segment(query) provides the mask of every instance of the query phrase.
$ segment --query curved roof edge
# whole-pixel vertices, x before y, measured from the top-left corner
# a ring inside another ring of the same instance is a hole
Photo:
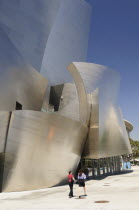
[[[131,132],[133,130],[133,126],[129,121],[125,120],[124,119],[125,125],[126,127],[129,132]]]

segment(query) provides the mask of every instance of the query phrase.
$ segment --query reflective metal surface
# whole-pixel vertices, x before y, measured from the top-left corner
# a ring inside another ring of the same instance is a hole
[[[65,83],[64,86],[62,94],[60,103],[59,110],[57,113],[61,115],[69,118],[75,120],[80,121],[79,112],[79,104],[78,95],[75,84],[67,83]]]
[[[8,128],[10,117],[10,113],[5,111],[0,111],[0,153],[4,153],[5,151],[6,142],[7,136]]]
[[[87,127],[83,126],[80,122],[66,118],[56,114],[52,114],[34,111],[14,111],[12,114],[10,124],[7,141],[5,159],[4,173],[4,177],[2,191],[12,191],[29,190],[43,188],[55,185],[61,183],[66,179],[66,175],[69,170],[75,171],[77,168],[83,148],[87,132]]]
[[[87,56],[88,42],[89,35],[91,23],[91,19],[92,11],[91,5],[87,4],[85,0],[43,0],[11,0],[0,0],[0,33],[5,32],[9,38],[11,43],[20,53],[24,60],[32,66],[44,76],[49,79],[50,85],[55,85],[67,82],[69,82],[70,76],[66,71],[66,66],[74,60],[85,61]],[[0,46],[4,46],[4,42],[0,42]]]
[[[79,71],[78,71],[73,63],[71,64],[67,67],[67,68],[71,74],[74,80],[76,87],[78,95],[79,105],[79,117],[81,122],[86,125],[88,124],[89,116],[90,115],[89,111],[89,107],[88,103],[86,90],[84,84],[84,82],[81,76],[80,75]]]
[[[54,23],[49,36],[45,50],[40,73],[48,79],[51,86],[72,82],[72,79],[70,75],[66,70],[67,65],[76,60],[79,61],[86,61],[87,55],[89,35],[91,24],[92,6],[88,4],[85,0],[54,0],[55,3],[60,2],[60,7],[58,11],[57,16]],[[46,1],[48,0],[43,0]]]
[[[124,120],[127,131],[130,132],[133,130],[133,126],[129,121],[125,120]]]
[[[13,111],[10,118],[9,113],[0,113],[1,116],[4,116],[2,125],[0,126],[1,130],[0,144],[1,154],[3,153],[1,160],[4,161],[0,166],[2,173],[2,191],[6,192],[11,191],[16,191],[38,189],[53,186],[62,183],[66,180],[65,176],[69,170],[76,171],[81,156],[87,158],[99,159],[100,158],[114,156],[131,153],[131,149],[123,118],[117,104],[117,96],[119,81],[119,75],[115,72],[103,66],[95,64],[79,63],[73,63],[68,66],[68,69],[72,76],[76,84],[65,83],[64,85],[63,91],[58,92],[55,90],[58,95],[58,99],[56,101],[59,107],[59,111],[52,113],[22,110],[23,111]],[[32,104],[34,109],[35,101],[39,102],[40,100],[36,96],[29,98],[26,90],[23,97],[27,97],[28,107],[30,103]],[[39,87],[41,81],[39,77],[34,77],[33,84]],[[41,88],[38,91],[38,97],[42,96],[46,87],[46,80],[41,84],[45,86],[40,95]],[[18,69],[15,70],[18,77],[22,81],[24,74],[18,73]],[[32,86],[30,78],[34,75],[31,71],[28,83],[32,89]],[[26,102],[25,98],[21,97],[23,92],[18,89],[22,100]],[[10,87],[15,87],[11,79]],[[27,76],[29,72],[27,67],[23,72],[28,71]],[[32,98],[36,97],[33,104]],[[13,89],[13,93],[16,93],[16,89]],[[37,91],[34,87],[33,91]],[[7,76],[10,75],[8,71]]]
[[[118,73],[106,67],[97,64],[85,63],[76,63],[76,62],[69,65],[68,68],[74,79],[77,89],[79,97],[79,104],[81,104],[80,111],[80,115],[82,122],[86,122],[90,112],[88,106],[89,103],[92,103],[91,117],[90,120],[90,128],[87,142],[84,151],[84,157],[91,158],[100,158],[132,153],[131,148],[128,137],[123,118],[117,104],[117,99],[119,87],[120,78]],[[90,101],[88,104],[88,95],[92,94],[92,102]]]
[[[93,158],[95,159],[132,153],[125,125],[126,125],[128,131],[132,131],[132,126],[126,121],[125,124],[122,116],[117,103],[117,98],[120,80],[119,74],[107,67],[96,64],[75,62],[68,65],[68,71],[65,71],[68,64],[74,60],[86,60],[91,14],[91,6],[84,1],[76,0],[47,0],[37,1],[31,0],[27,1],[23,0],[0,0],[0,109],[0,140],[0,177],[2,177],[2,191],[14,191],[38,189],[56,185],[65,181],[68,170],[76,171],[81,155],[86,158]],[[49,79],[49,86],[50,99],[46,93],[46,99],[43,100],[47,85],[47,80],[40,75],[37,71]],[[49,105],[53,104],[56,113],[38,112],[42,107],[42,102],[44,111],[49,111]],[[17,101],[24,111],[15,111]],[[74,84],[68,83],[74,80]],[[36,111],[25,111],[26,110],[38,110]],[[80,15],[76,12],[80,10]],[[3,110],[13,112],[3,112]],[[59,85],[54,87],[50,86]]]
[[[129,121],[125,120],[124,121],[128,135],[129,139],[130,137],[130,133],[133,129],[133,126]]]
[[[46,79],[39,74],[36,70],[26,63],[19,52],[11,42],[7,35],[3,32],[1,30],[0,37],[0,43],[2,43],[0,51],[0,59],[1,57],[0,64],[0,110],[10,111],[15,110],[16,105],[16,101],[20,103],[22,105],[22,109],[41,110],[44,95],[46,90],[47,84],[47,79]]]
[[[36,69],[36,70],[40,72],[41,67],[48,39],[60,6],[61,0],[35,0],[0,0],[0,34],[3,30],[7,35],[12,45],[19,51],[21,55],[24,59],[26,63],[28,63]],[[0,46],[3,47],[6,43],[0,42]],[[8,48],[4,50],[8,52]],[[1,59],[0,62],[1,64]]]

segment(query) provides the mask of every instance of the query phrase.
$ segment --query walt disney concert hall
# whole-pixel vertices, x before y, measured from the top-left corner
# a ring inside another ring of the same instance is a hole
[[[69,170],[76,172],[80,164],[87,160],[92,161],[92,163],[98,163],[97,168],[101,165],[101,161],[105,161],[111,171],[119,167],[117,159],[124,155],[129,155],[132,153],[127,130],[132,131],[132,125],[126,120],[126,125],[121,112],[118,105],[118,93],[120,82],[120,77],[119,73],[105,66],[92,63],[87,63],[87,55],[92,12],[92,7],[86,0],[40,0],[36,1],[32,0],[0,0],[0,184],[1,192],[30,190],[44,188],[54,186],[65,182],[66,175]]]

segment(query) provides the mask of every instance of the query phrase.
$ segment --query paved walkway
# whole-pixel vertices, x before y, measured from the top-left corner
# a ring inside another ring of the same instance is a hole
[[[139,166],[138,166],[132,168],[134,172],[119,175],[109,176],[104,179],[100,180],[93,180],[86,182],[87,192],[88,196],[84,199],[79,199],[75,197],[70,199],[68,197],[68,185],[66,186],[56,187],[43,190],[39,190],[27,192],[9,193],[0,193],[0,210],[47,210],[64,210],[68,209],[75,210],[80,209],[87,210],[85,209],[98,210],[139,210]],[[74,184],[74,191],[76,195],[78,186]],[[108,201],[108,203],[95,203],[95,201]]]

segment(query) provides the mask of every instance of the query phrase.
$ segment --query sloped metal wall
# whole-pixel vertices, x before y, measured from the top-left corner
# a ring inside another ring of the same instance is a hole
[[[90,124],[89,135],[84,152],[83,157],[96,159],[106,157],[121,155],[128,154],[132,153],[132,152],[126,129],[122,115],[117,104],[117,100],[119,87],[120,78],[118,73],[106,67],[97,64],[87,63],[80,63],[76,62],[69,65],[68,68],[69,71],[73,77],[78,91],[80,96],[79,99],[79,103],[82,104],[82,108],[80,109],[80,116],[82,120],[86,118],[87,120],[88,112],[90,115],[89,106],[89,102],[87,101],[87,95],[93,93],[93,97],[94,96],[94,92],[98,87],[98,94],[94,97],[92,98],[92,104],[93,106],[91,112],[91,117]],[[91,120],[97,115],[97,122]],[[83,97],[83,88],[84,90],[84,94],[86,94],[86,97]],[[83,108],[84,103],[87,106]],[[94,104],[97,106],[94,109]],[[79,87],[82,86],[82,88]]]
[[[66,175],[69,170],[76,171],[83,149],[87,133],[87,127],[84,126],[78,121],[66,118],[56,114],[52,114],[34,111],[25,111],[16,111],[12,112],[12,113],[7,140],[5,155],[5,159],[3,181],[2,191],[16,191],[37,189],[44,188],[56,185],[62,183],[67,180]]]

